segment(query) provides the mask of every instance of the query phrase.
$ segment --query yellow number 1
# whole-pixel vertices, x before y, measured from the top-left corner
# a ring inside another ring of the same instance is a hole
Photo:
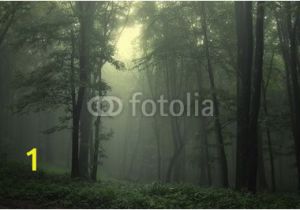
[[[27,156],[31,156],[32,154],[32,171],[37,171],[37,150],[38,149],[34,148],[33,149],[29,151],[25,154],[27,154]]]

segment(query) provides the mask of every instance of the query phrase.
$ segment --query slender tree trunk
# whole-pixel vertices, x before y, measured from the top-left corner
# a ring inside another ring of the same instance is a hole
[[[216,132],[218,144],[218,148],[220,157],[221,168],[222,186],[224,187],[228,187],[228,169],[226,156],[225,152],[225,148],[222,131],[220,120],[219,107],[219,102],[218,100],[215,86],[214,75],[211,62],[209,44],[207,29],[206,10],[205,6],[205,2],[202,2],[202,27],[204,35],[204,42],[206,55],[207,63],[207,68],[209,76],[210,85],[212,97],[214,105],[214,121]]]
[[[253,192],[256,192],[258,161],[258,122],[260,107],[261,92],[261,88],[263,72],[263,63],[264,41],[264,2],[258,2],[257,5],[256,31],[255,57],[254,63],[252,88],[250,110],[249,135],[250,138],[248,146],[249,151],[248,154],[249,161],[248,162],[249,171],[248,176],[248,189]]]
[[[178,160],[182,150],[184,146],[182,145],[183,146],[179,146],[179,148],[177,148],[174,152],[172,156],[167,170],[166,177],[166,182],[168,183],[172,181],[172,177],[174,168],[176,163]]]
[[[251,85],[251,77],[252,61],[253,45],[252,22],[252,2],[235,2],[236,23],[237,41],[237,67],[238,65],[237,74],[237,141],[236,174],[236,188],[239,189],[247,188],[247,178],[248,155],[249,155],[247,150],[249,145],[249,113],[250,109]]]
[[[129,180],[131,176],[134,169],[134,161],[136,161],[137,156],[139,152],[139,148],[141,143],[142,131],[143,127],[142,126],[142,117],[141,115],[138,123],[139,124],[138,131],[137,139],[133,150],[132,153],[131,159],[128,172],[127,173],[127,177]]]
[[[75,38],[73,30],[71,32],[71,45],[72,49],[71,56],[71,83],[70,81],[71,87],[72,109],[72,161],[71,176],[73,177],[77,177],[79,176],[79,172],[78,153],[78,149],[79,129],[79,114],[78,116],[75,88],[74,80],[75,80],[74,60],[75,54]]]
[[[276,188],[275,173],[274,166],[274,162],[272,144],[271,133],[269,125],[269,123],[267,120],[266,129],[266,135],[268,147],[268,151],[270,160],[271,178],[271,191],[274,192],[275,192]],[[262,103],[265,115],[265,116],[268,120],[269,116],[268,107],[266,95],[267,95],[267,90],[270,78],[270,76],[273,70],[273,63],[274,55],[274,51],[273,51],[270,63],[269,76],[266,82],[263,79],[262,83],[263,81],[262,89],[263,89],[262,93],[263,95],[262,99]]]
[[[299,131],[300,123],[300,96],[299,81],[299,77],[297,69],[297,58],[298,60],[297,54],[298,56],[297,49],[297,36],[296,38],[297,30],[298,26],[299,28],[300,20],[300,9],[299,4],[295,16],[295,22],[293,26],[290,15],[287,21],[288,21],[290,41],[290,69],[291,71],[292,89],[294,101],[294,121],[293,125],[295,145],[296,155],[296,161],[298,172],[298,190],[300,190],[300,129]],[[290,13],[292,9],[291,6],[291,2],[286,2],[288,6],[288,10]]]
[[[179,162],[180,156],[184,148],[186,141],[184,140],[183,139],[181,134],[180,127],[178,120],[176,117],[170,117],[171,122],[172,138],[174,145],[174,151],[167,169],[166,178],[166,182],[169,182],[173,181],[178,182],[180,178],[180,176],[178,172],[181,169],[177,167],[181,166],[180,165]]]
[[[210,187],[212,185],[212,181],[210,165],[210,157],[209,153],[208,144],[207,128],[203,116],[199,115],[199,138],[201,150],[200,151],[201,156],[200,159],[200,184],[206,184]],[[203,96],[202,89],[203,91],[201,76],[201,69],[196,70],[198,69],[195,68],[195,73],[196,75],[198,88],[199,96]],[[200,60],[197,62],[198,66],[201,66],[201,62]],[[203,177],[205,177],[208,179],[205,181],[203,181]],[[200,100],[201,102],[201,97]]]
[[[160,131],[158,123],[158,119],[157,116],[154,116],[153,121],[153,127],[156,140],[156,144],[157,160],[157,178],[160,182],[162,180],[161,177],[161,154],[160,135]],[[157,95],[157,85],[155,81],[155,79],[153,79],[153,74],[152,76],[149,70],[150,69],[147,69],[146,74],[149,87],[152,98],[154,99],[155,95]],[[156,76],[155,74],[154,78]]]
[[[130,124],[132,119],[130,114],[128,114],[126,122],[125,137],[124,143],[123,146],[123,153],[121,163],[122,167],[120,167],[119,172],[120,175],[118,176],[122,179],[126,179],[127,178],[127,174],[123,172],[126,171],[128,171],[128,154],[129,144],[129,140],[131,136],[131,132],[132,133],[130,129],[131,124]]]
[[[170,182],[177,179],[179,177],[175,177],[179,174],[174,174],[174,168],[175,168],[180,155],[182,148],[183,150],[184,143],[182,140],[180,129],[180,125],[175,117],[170,116],[171,131],[173,146],[173,153],[168,166],[166,174],[165,179],[166,182]],[[172,61],[169,57],[167,57],[165,63],[164,61],[165,66],[164,71],[164,77],[167,95],[169,100],[171,100],[175,97],[177,92],[176,91],[176,76],[177,72],[172,70],[176,69],[173,62]]]
[[[205,122],[205,121],[202,116],[199,119],[199,123],[200,127],[199,132],[200,148],[201,146],[200,153],[201,157],[200,158],[200,184],[203,185],[211,186],[212,182],[211,177],[210,163],[209,165],[210,160],[209,155],[206,129]]]
[[[295,146],[296,160],[298,175],[298,187],[300,190],[300,129],[299,131],[300,123],[300,100],[299,77],[299,72],[297,69],[298,61],[297,39],[296,34],[300,23],[300,19],[299,14],[300,9],[299,5],[296,5],[296,13],[292,13],[291,2],[284,2],[284,10],[280,17],[277,17],[278,32],[280,40],[281,47],[284,60],[286,72],[286,77],[287,89],[289,98],[290,110],[292,125],[292,129],[294,140]],[[294,18],[294,21],[291,20]]]
[[[97,117],[94,124],[95,127],[94,132],[94,146],[93,159],[91,175],[91,179],[94,181],[97,181],[98,162],[100,139],[99,135],[100,131],[100,128],[101,118],[102,117],[98,116]]]
[[[276,191],[276,186],[275,173],[274,160],[272,147],[271,134],[270,130],[271,129],[267,128],[267,133],[266,131],[268,146],[268,150],[270,158],[271,177],[271,191],[274,192]]]
[[[157,178],[160,182],[161,180],[161,156],[160,135],[160,130],[158,125],[158,121],[156,117],[155,116],[153,124],[154,130],[156,141],[157,157]]]
[[[94,147],[92,157],[92,165],[91,174],[91,178],[93,181],[97,181],[97,177],[99,161],[99,150],[100,144],[101,138],[100,140],[101,122],[101,116],[97,116],[95,121],[94,124]],[[102,68],[104,64],[104,62],[102,62],[99,66],[98,68],[100,69],[98,75],[97,73],[98,79],[98,81],[101,82],[102,80]],[[98,96],[102,97],[102,88],[101,86],[98,90]]]
[[[268,187],[267,180],[266,182],[265,166],[263,150],[264,143],[263,140],[262,134],[259,130],[258,135],[258,170],[257,168],[258,174],[258,179],[257,184],[258,190],[263,191],[265,191]]]
[[[73,118],[72,135],[72,161],[71,176],[74,177],[78,177],[79,175],[79,170],[78,153],[78,148],[79,130],[79,116],[76,108],[73,112]]]

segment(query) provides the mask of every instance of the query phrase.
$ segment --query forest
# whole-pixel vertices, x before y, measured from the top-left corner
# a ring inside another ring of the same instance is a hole
[[[300,3],[296,1],[226,1],[222,2],[186,1],[49,1],[42,2],[0,1],[0,208],[300,208]]]

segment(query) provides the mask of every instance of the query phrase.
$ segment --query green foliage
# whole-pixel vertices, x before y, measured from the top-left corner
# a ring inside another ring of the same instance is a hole
[[[270,194],[264,193],[255,195],[247,193],[238,192],[228,189],[201,188],[196,186],[179,184],[177,185],[157,183],[148,184],[144,185],[113,181],[106,181],[94,183],[77,179],[71,179],[66,175],[47,174],[43,172],[32,173],[29,166],[16,163],[1,164],[0,171],[0,203],[4,200],[6,206],[10,206],[22,208],[24,206],[15,206],[17,202],[24,205],[24,201],[30,207],[38,206],[40,208],[300,208],[300,197],[297,195]],[[6,202],[11,200],[11,204]]]
[[[25,50],[27,54],[37,57],[36,62],[27,69],[18,69],[12,85],[15,91],[16,96],[14,101],[11,105],[12,112],[20,114],[34,112],[63,110],[64,111],[57,124],[45,131],[47,134],[64,129],[69,128],[69,122],[72,118],[73,110],[73,105],[77,103],[78,90],[80,86],[85,86],[93,95],[106,94],[111,88],[106,82],[99,78],[102,66],[106,63],[111,63],[117,70],[121,70],[125,68],[124,64],[113,57],[115,52],[115,41],[117,37],[120,24],[124,24],[130,4],[125,3],[118,4],[110,2],[100,3],[95,3],[95,21],[93,29],[89,32],[92,36],[90,42],[93,47],[91,51],[89,69],[89,81],[83,84],[79,78],[79,57],[80,51],[79,47],[80,37],[79,30],[80,26],[79,17],[80,16],[74,4],[70,2],[61,3],[57,2],[49,2],[38,4],[29,4],[29,10],[26,17],[21,23],[14,26],[15,35],[11,38],[11,42],[19,51]],[[98,93],[100,89],[102,93]]]

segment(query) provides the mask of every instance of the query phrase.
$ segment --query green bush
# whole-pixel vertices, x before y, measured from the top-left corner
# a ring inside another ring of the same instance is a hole
[[[300,197],[295,194],[279,194],[263,193],[255,195],[247,193],[243,193],[227,189],[202,188],[192,185],[176,184],[178,185],[156,183],[148,184],[136,184],[118,181],[113,181],[91,182],[78,179],[72,179],[67,175],[61,175],[49,174],[41,171],[34,173],[30,172],[30,167],[17,163],[12,163],[0,166],[0,204],[2,199],[11,200],[12,206],[16,208],[14,201],[25,201],[27,206],[31,204],[33,207],[48,208],[300,208]],[[17,207],[22,208],[22,205]]]

